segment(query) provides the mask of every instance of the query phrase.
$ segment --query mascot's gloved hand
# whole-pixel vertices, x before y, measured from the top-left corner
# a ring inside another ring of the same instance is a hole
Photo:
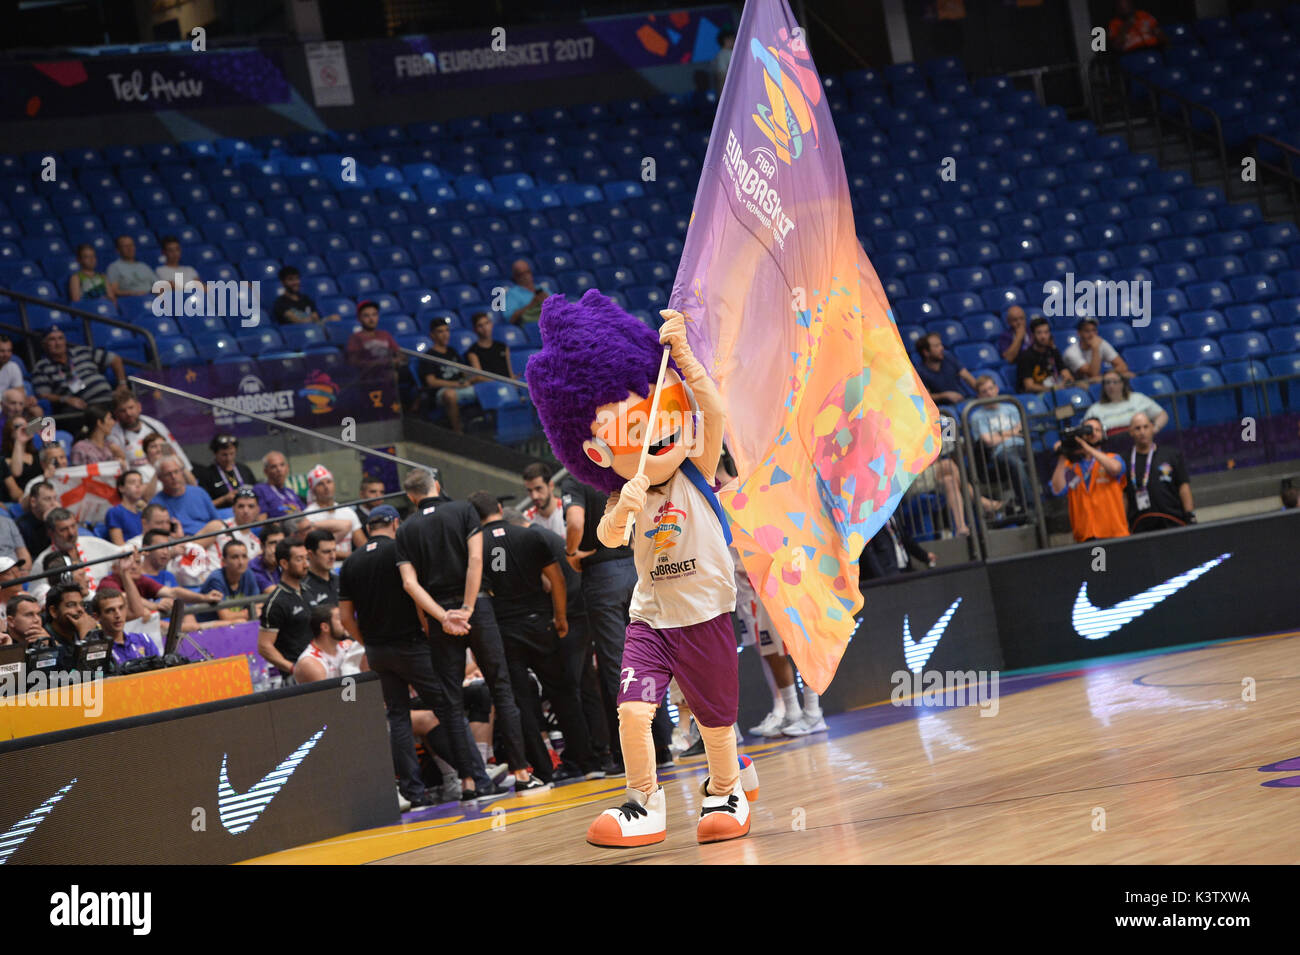
[[[704,372],[702,364],[696,359],[687,341],[684,315],[676,310],[665,309],[659,312],[664,321],[660,329],[660,343],[670,346],[671,356],[684,378],[693,384]]]
[[[617,531],[621,541],[626,538],[628,522],[633,522],[644,506],[650,479],[644,474],[639,474],[627,482],[621,490],[610,519],[611,527]]]

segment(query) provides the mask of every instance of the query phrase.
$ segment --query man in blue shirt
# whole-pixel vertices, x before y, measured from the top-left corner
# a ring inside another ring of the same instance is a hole
[[[222,548],[222,567],[211,574],[199,589],[204,593],[219,591],[225,599],[244,596],[256,596],[262,591],[248,566],[249,562],[246,544],[231,539]],[[227,608],[197,616],[198,621],[219,620],[234,622],[255,618],[255,606],[240,608]]]
[[[162,505],[173,518],[180,523],[183,533],[187,536],[203,532],[221,530],[224,526],[207,492],[196,486],[187,484],[184,477],[184,466],[175,456],[166,456],[159,461],[156,472],[162,488],[150,503]]]
[[[1016,494],[1017,501],[1023,507],[1028,507],[1031,485],[1024,451],[1025,441],[1020,410],[1010,402],[977,406],[971,411],[968,419],[971,437],[979,442],[983,452],[983,463],[996,478],[995,483],[1008,480]],[[981,375],[976,382],[977,396],[982,399],[996,397],[1000,393],[997,383],[990,375]]]
[[[941,338],[937,333],[929,333],[917,341],[917,350],[922,360],[917,370],[924,385],[937,403],[956,404],[971,396],[975,387],[975,377],[952,357],[945,354]]]
[[[93,616],[99,624],[99,628],[88,633],[84,639],[93,639],[101,636],[111,642],[113,662],[119,666],[135,659],[159,656],[158,647],[148,635],[136,632],[126,633],[124,629],[127,619],[126,601],[123,592],[111,587],[100,587],[92,603]]]
[[[536,286],[531,268],[527,261],[521,259],[513,262],[511,274],[514,285],[507,290],[504,305],[504,312],[510,322],[516,325],[522,325],[527,322],[539,321],[541,305],[547,295],[545,290]]]

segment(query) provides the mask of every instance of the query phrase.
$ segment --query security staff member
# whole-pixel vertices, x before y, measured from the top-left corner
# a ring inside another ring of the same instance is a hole
[[[292,683],[293,665],[311,641],[310,607],[302,589],[303,579],[307,573],[307,553],[304,545],[285,539],[277,543],[275,550],[275,560],[280,572],[280,580],[263,606],[260,619],[259,642],[259,654],[279,671],[284,683]]]
[[[538,776],[547,781],[551,778],[550,755],[543,741],[540,702],[527,670],[532,668],[559,721],[565,742],[565,755],[583,772],[604,776],[593,760],[577,682],[570,676],[561,644],[568,634],[566,581],[540,532],[506,523],[499,501],[487,491],[478,491],[468,498],[482,521],[484,581],[491,589],[493,609],[503,636],[511,682],[519,709],[527,754]],[[543,585],[543,577],[549,584],[549,595]]]
[[[467,726],[461,693],[465,669],[465,647],[470,646],[491,692],[508,765],[516,780],[516,791],[540,789],[547,785],[528,773],[519,714],[491,601],[480,589],[482,581],[482,540],[478,515],[472,505],[443,496],[439,482],[429,472],[413,471],[403,482],[408,495],[418,501],[414,513],[396,532],[397,564],[406,593],[432,621],[428,629],[434,667],[446,690],[446,723],[457,768],[467,794],[475,788],[466,736]]]

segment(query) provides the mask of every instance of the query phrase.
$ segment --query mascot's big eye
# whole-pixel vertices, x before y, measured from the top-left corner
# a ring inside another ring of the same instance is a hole
[[[613,454],[608,444],[600,438],[587,439],[583,444],[584,452],[593,463],[602,468],[611,468],[613,461]]]

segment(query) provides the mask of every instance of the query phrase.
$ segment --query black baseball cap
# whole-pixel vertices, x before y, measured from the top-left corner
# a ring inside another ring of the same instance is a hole
[[[449,326],[452,324],[452,320],[450,316],[443,315],[433,316],[430,322],[430,329],[435,328]]]

